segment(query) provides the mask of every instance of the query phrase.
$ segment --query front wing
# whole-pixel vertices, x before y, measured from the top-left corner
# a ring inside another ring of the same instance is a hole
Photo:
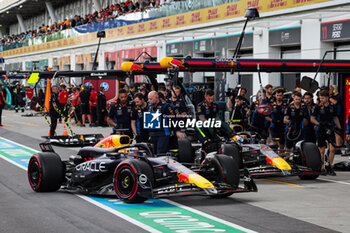
[[[101,134],[80,134],[82,135],[66,136],[61,135],[59,136],[43,136],[42,138],[46,139],[46,143],[52,143],[50,144],[62,147],[77,147],[90,146],[95,144],[100,141],[103,137],[103,135]]]
[[[248,168],[249,171],[252,177],[259,178],[263,177],[282,176],[296,176],[304,174],[308,174],[308,175],[312,174],[316,175],[321,173],[318,171],[314,171],[311,169],[303,166],[297,165],[291,165],[292,169],[290,170],[283,170],[279,169],[275,166],[271,165],[259,165],[261,166]]]

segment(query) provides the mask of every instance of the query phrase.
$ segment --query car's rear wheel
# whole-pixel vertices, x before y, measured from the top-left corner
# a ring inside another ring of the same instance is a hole
[[[303,165],[309,168],[313,171],[318,172],[321,170],[321,166],[322,164],[319,150],[317,146],[313,143],[309,142],[304,142],[301,147],[302,151],[303,161]],[[315,174],[303,173],[299,175],[299,178],[303,180],[311,180],[316,179],[319,175],[320,174]]]
[[[233,188],[237,188],[239,183],[240,177],[239,167],[236,160],[231,156],[220,154],[216,154],[210,161],[211,165],[214,169],[216,176],[216,183],[225,183],[229,185]],[[219,190],[218,189],[218,193],[211,197],[218,198],[222,198],[227,197],[233,194],[234,193],[233,191]]]
[[[52,192],[58,190],[62,184],[64,177],[64,167],[62,163],[61,158],[56,153],[46,152],[42,152],[32,156],[29,162],[27,171],[29,183],[32,189],[37,192]]]
[[[126,160],[118,165],[114,173],[114,178],[113,183],[115,192],[119,199],[127,203],[141,203],[147,200],[147,197],[140,196],[139,191],[139,183],[137,174],[142,174],[146,176],[151,183],[153,188],[154,182],[154,177],[152,169],[149,164],[143,161],[139,160]]]

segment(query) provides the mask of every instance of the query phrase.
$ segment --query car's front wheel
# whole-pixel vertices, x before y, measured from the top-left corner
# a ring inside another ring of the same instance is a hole
[[[303,165],[311,169],[315,172],[319,172],[321,168],[322,163],[319,150],[315,143],[308,142],[303,142],[302,147],[301,145],[302,155],[302,159]],[[312,180],[318,178],[319,174],[317,173],[316,174],[312,173],[303,173],[299,175],[299,178],[303,180]]]
[[[154,183],[154,177],[152,169],[150,165],[143,161],[139,160],[126,160],[118,165],[114,173],[114,177],[113,182],[115,192],[119,199],[127,203],[141,203],[147,200],[147,198],[140,195],[140,189],[139,180],[142,179],[140,183],[146,182],[147,178],[153,187]]]
[[[222,154],[215,154],[213,157],[206,161],[206,162],[210,163],[210,166],[215,169],[214,170],[215,174],[216,174],[214,182],[218,184],[222,183],[230,185],[233,188],[237,188],[239,184],[240,177],[239,166],[236,160],[231,156],[226,155]],[[217,194],[212,196],[212,197],[217,198],[222,198],[230,196],[234,193],[234,191],[222,190],[218,190]]]

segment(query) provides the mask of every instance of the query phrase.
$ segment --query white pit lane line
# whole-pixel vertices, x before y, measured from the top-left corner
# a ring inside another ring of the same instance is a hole
[[[136,220],[131,217],[120,212],[103,204],[88,197],[84,195],[71,193],[74,195],[100,208],[105,210],[110,213],[131,223],[149,232],[156,233],[161,233],[161,231],[155,229],[147,225]],[[202,215],[202,216],[212,220],[226,225],[248,233],[258,233],[255,231],[251,230],[230,222],[208,214],[199,210],[183,205],[167,199],[162,199],[162,201],[166,202],[197,214]],[[0,154],[0,158],[1,158],[10,163],[26,171],[27,171],[27,167],[22,166]],[[6,138],[0,137],[2,139],[20,146],[27,149],[31,150],[35,152],[41,152],[34,149]]]
[[[331,182],[336,183],[347,185],[350,185],[350,183],[348,182],[334,180],[330,179],[322,178],[316,178],[319,180]]]

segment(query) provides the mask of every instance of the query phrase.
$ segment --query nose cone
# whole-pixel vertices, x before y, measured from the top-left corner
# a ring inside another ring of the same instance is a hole
[[[283,159],[279,157],[277,158],[268,158],[266,159],[267,163],[268,164],[276,166],[277,168],[281,170],[290,171],[291,169],[290,165]]]
[[[121,69],[125,72],[136,71],[143,71],[143,68],[139,65],[136,64],[132,62],[125,62],[121,65]]]
[[[170,68],[174,66],[175,64],[175,66],[184,67],[183,62],[180,61],[170,57],[166,57],[162,59],[161,58],[160,65],[164,68]]]

